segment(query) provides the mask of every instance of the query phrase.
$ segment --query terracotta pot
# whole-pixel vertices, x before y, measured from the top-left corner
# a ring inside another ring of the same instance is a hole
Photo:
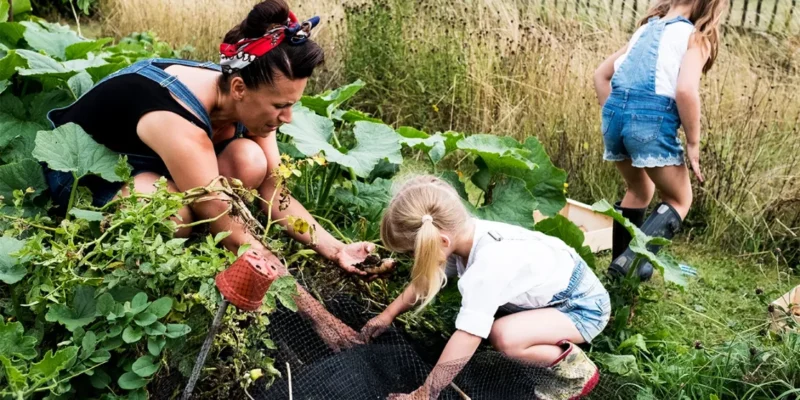
[[[247,311],[256,311],[261,305],[264,297],[271,284],[278,276],[277,270],[264,258],[253,251],[248,251],[241,256],[227,269],[216,276],[216,284],[222,295],[239,309]]]

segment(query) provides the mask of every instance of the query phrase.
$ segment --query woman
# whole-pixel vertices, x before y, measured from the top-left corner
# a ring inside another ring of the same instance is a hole
[[[126,154],[133,169],[134,190],[141,193],[154,192],[154,181],[165,175],[170,191],[181,191],[206,185],[219,175],[239,179],[246,187],[258,190],[263,198],[271,199],[276,186],[271,173],[281,163],[276,138],[277,129],[292,118],[292,105],[299,100],[314,69],[323,62],[323,50],[307,37],[318,19],[299,23],[283,0],[268,0],[256,5],[241,24],[227,33],[221,46],[221,65],[180,60],[162,59],[142,61],[109,76],[69,107],[50,111],[49,118],[55,127],[71,122],[79,125],[98,142],[117,152]],[[374,245],[366,243],[344,244],[322,229],[317,229],[315,250],[348,272],[364,274],[352,265],[364,260]],[[224,246],[233,251],[246,244],[280,266],[279,261],[235,219],[224,216],[211,223],[211,232],[228,231],[233,233],[223,241]],[[80,185],[91,189],[95,206],[101,206],[119,195],[129,195],[127,187],[92,176],[81,180]],[[217,200],[193,204],[178,211],[182,223],[217,217],[226,210],[225,196],[219,193]],[[66,208],[73,181],[72,174],[49,170],[47,178],[55,203]],[[285,211],[273,206],[272,215],[278,220],[290,215],[302,218],[318,227],[318,223],[300,203],[292,201]],[[294,238],[306,244],[311,242],[310,234],[300,234],[290,231]],[[184,228],[176,234],[186,236],[190,232]]]

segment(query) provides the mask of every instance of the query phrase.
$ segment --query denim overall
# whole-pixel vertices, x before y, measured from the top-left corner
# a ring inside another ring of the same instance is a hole
[[[669,20],[662,20],[656,17],[651,18],[638,39],[629,50],[628,55],[615,73],[611,81],[612,91],[602,110],[602,130],[605,147],[604,159],[608,161],[621,161],[631,158],[633,167],[645,168],[684,164],[684,151],[677,133],[681,124],[675,100],[669,97],[656,94],[656,71],[661,39],[667,26],[676,23],[692,23],[685,18],[680,16]]]
[[[590,343],[606,326],[610,318],[611,307],[609,294],[596,276],[583,259],[571,249],[570,254],[575,262],[572,274],[566,289],[558,293],[545,305],[539,308],[555,308],[570,318],[586,342]],[[529,236],[524,235],[505,237],[494,231],[489,231],[488,236],[496,241],[513,240],[538,240]],[[508,303],[500,307],[500,312],[504,314],[520,312],[528,309]],[[480,252],[481,246],[490,243],[483,235],[473,251]]]
[[[161,59],[156,58],[140,61],[117,71],[100,80],[90,91],[97,87],[107,80],[126,74],[138,74],[158,83],[169,90],[171,94],[186,105],[205,125],[206,132],[210,139],[213,134],[210,118],[203,105],[189,89],[173,75],[169,74],[154,64],[180,65],[217,71],[221,71],[220,65],[209,62],[200,62],[176,59]],[[62,209],[66,209],[73,182],[73,177],[71,173],[46,169],[46,177],[53,199]],[[93,193],[93,205],[99,207],[109,202],[118,192],[123,184],[118,182],[108,182],[96,176],[87,176],[81,180],[81,186],[87,186]],[[136,154],[120,153],[126,155],[129,163],[133,168],[132,176],[146,171],[154,172],[166,176],[170,175],[161,159],[157,157]],[[244,131],[244,126],[238,123],[235,137],[241,137]],[[50,113],[70,107],[72,105],[52,110],[48,114],[48,120],[54,129],[55,125],[50,117]],[[220,151],[233,138],[214,147]]]

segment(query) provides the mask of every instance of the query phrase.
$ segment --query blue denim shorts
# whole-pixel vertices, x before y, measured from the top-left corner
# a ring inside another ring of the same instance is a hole
[[[573,321],[586,343],[590,343],[596,336],[600,334],[609,322],[611,311],[611,306],[609,294],[597,277],[586,265],[585,273],[579,284],[568,299],[555,307]]]
[[[684,151],[678,135],[678,130],[681,124],[676,104],[673,99],[651,93],[628,90],[612,92],[602,110],[602,130],[605,148],[604,159],[608,161],[622,161],[630,158],[634,167],[642,168],[659,167],[684,164]]]
[[[578,260],[568,289],[554,297],[550,304],[545,307],[553,307],[567,316],[574,324],[586,343],[590,343],[596,336],[600,334],[609,322],[611,311],[610,297],[607,291],[597,277],[583,260],[576,256]],[[527,309],[511,304],[501,305],[498,317],[512,313],[526,311]]]

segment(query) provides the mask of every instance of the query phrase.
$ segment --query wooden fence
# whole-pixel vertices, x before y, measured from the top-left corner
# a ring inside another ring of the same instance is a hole
[[[800,33],[800,18],[798,18],[797,4],[798,0],[730,0],[730,10],[724,18],[724,25],[762,31],[792,34]],[[579,13],[589,14],[597,16],[606,16],[619,23],[623,27],[632,29],[650,5],[650,0],[541,0],[541,6],[550,7],[564,14]]]

